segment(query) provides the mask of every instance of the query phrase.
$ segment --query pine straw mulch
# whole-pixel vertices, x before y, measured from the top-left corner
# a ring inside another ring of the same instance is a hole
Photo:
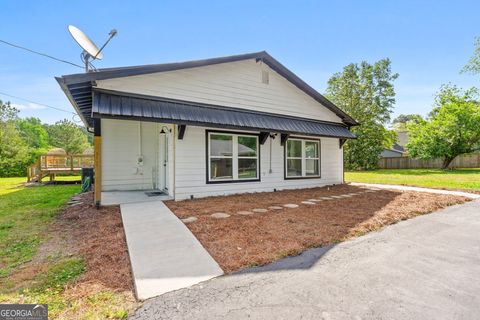
[[[115,300],[118,304],[122,304],[126,310],[133,310],[137,304],[135,300],[133,283],[127,246],[119,206],[109,206],[96,209],[93,198],[93,192],[79,194],[82,204],[68,207],[60,214],[54,226],[57,229],[62,230],[62,234],[68,238],[70,250],[78,253],[85,259],[86,271],[75,283],[66,289],[65,295],[78,301],[82,304],[82,299],[87,297],[87,305],[89,296],[100,295],[104,292],[117,292]],[[79,310],[83,306],[79,305]]]
[[[328,187],[261,193],[255,193],[187,200],[178,202],[170,201],[165,203],[179,218],[198,217],[197,221],[186,225],[218,263],[224,271],[228,273],[252,266],[262,265],[290,255],[296,255],[309,248],[328,245],[370,232],[391,224],[449,206],[469,201],[467,198],[455,196],[396,190],[378,190],[346,198],[318,202],[314,205],[301,204],[301,201],[327,196],[360,192],[366,189],[349,185],[340,185]],[[288,203],[300,204],[298,208],[258,213],[248,216],[237,215],[238,211],[249,210],[271,206],[280,206]],[[232,215],[225,219],[214,219],[208,215],[216,212],[223,212]]]
[[[82,204],[68,207],[65,211],[60,214],[55,224],[55,229],[60,229],[70,237],[70,248],[82,255],[86,261],[87,271],[81,278],[81,282],[93,282],[118,290],[133,290],[133,285],[127,246],[119,206],[109,206],[96,209],[93,199],[93,193],[80,194]]]

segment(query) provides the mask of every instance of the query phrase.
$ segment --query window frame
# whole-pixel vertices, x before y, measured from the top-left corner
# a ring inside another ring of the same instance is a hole
[[[206,130],[205,140],[206,139],[206,184],[232,183],[253,182],[261,181],[261,171],[260,167],[261,161],[261,146],[259,140],[259,134],[233,131]],[[210,153],[210,136],[213,134],[228,135],[232,136],[232,156],[230,157],[214,156],[212,157]],[[211,158],[224,158],[232,159],[232,179],[211,179],[210,173],[211,169]],[[239,159],[257,159],[257,178],[238,178],[238,167]],[[238,156],[238,137],[243,137],[255,137],[257,144],[257,152],[256,157],[250,156]]]
[[[321,170],[321,161],[322,157],[321,146],[321,140],[317,139],[298,137],[290,137],[285,141],[284,148],[284,180],[307,179],[318,179],[322,177]],[[301,159],[301,168],[302,176],[288,176],[288,159]],[[288,142],[293,140],[301,141],[301,154],[302,152],[301,158],[297,157],[288,157],[287,150],[288,152]],[[318,158],[307,158],[306,155],[306,147],[305,149],[306,142],[314,142],[318,144]],[[318,159],[318,175],[306,175],[306,165],[307,159]]]

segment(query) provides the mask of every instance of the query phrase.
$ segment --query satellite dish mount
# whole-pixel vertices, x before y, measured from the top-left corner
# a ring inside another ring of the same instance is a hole
[[[81,56],[82,61],[85,65],[85,72],[95,71],[95,67],[91,63],[91,61],[96,60],[100,60],[104,57],[102,51],[110,41],[117,33],[117,29],[112,29],[109,34],[109,36],[105,43],[99,49],[91,39],[84,33],[79,29],[73,25],[69,25],[68,29],[70,33],[79,46],[83,49]]]

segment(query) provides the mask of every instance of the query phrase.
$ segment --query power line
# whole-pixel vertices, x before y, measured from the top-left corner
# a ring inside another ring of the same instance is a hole
[[[20,49],[39,55],[61,62],[75,66],[83,69],[85,67],[71,62],[54,57],[50,55],[33,50],[25,47],[8,42],[0,39],[0,42],[13,47]]]
[[[76,115],[76,113],[69,111],[56,107],[41,103],[35,101],[20,97],[5,93],[0,91],[0,95],[8,96],[9,97],[35,104],[43,106],[60,111]]]

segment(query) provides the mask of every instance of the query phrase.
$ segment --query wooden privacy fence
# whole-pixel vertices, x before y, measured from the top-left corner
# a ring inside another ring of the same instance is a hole
[[[420,169],[441,168],[443,163],[443,159],[438,158],[429,160],[415,159],[408,157],[390,157],[386,158],[381,158],[378,165],[380,169]],[[480,153],[472,153],[474,154],[469,154],[457,156],[451,163],[448,168],[480,168]]]

